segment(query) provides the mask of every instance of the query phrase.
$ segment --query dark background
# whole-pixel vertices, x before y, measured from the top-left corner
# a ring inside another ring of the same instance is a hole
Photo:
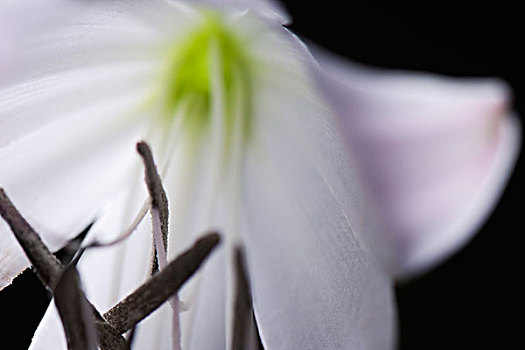
[[[360,62],[385,67],[428,71],[457,76],[502,76],[515,90],[514,108],[521,116],[525,115],[525,83],[521,63],[524,58],[518,54],[518,49],[524,47],[522,22],[525,14],[525,7],[521,1],[491,1],[486,4],[458,2],[422,2],[416,6],[398,2],[356,1],[283,1],[294,19],[291,28],[297,33],[339,54]],[[519,218],[524,214],[519,201],[523,193],[524,159],[521,155],[515,172],[495,212],[468,246],[448,261],[421,278],[400,285],[396,288],[399,311],[399,349],[525,349],[525,310],[524,305],[525,289],[518,284],[524,279],[524,226]],[[35,316],[45,310],[45,293],[27,271],[12,287],[0,292],[1,335],[16,335],[12,349],[25,349],[38,320]],[[18,310],[7,315],[8,310]]]
[[[525,112],[525,83],[522,63],[524,58],[517,50],[525,48],[524,42],[525,3],[521,1],[453,2],[421,1],[418,6],[397,1],[349,0],[345,1],[284,1],[294,20],[291,28],[297,33],[339,54],[360,62],[383,67],[429,71],[455,76],[494,76],[503,78],[510,83],[515,92],[514,107],[523,119]],[[468,246],[445,263],[419,279],[397,286],[396,290],[399,310],[400,350],[425,349],[525,349],[525,289],[518,284],[524,280],[524,226],[521,219],[525,213],[520,201],[523,197],[524,158],[522,153],[515,171],[501,201],[492,216]]]

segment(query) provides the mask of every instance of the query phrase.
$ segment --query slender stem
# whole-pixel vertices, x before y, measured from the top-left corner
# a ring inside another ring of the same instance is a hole
[[[117,236],[114,240],[107,242],[100,242],[96,240],[86,245],[85,248],[90,248],[107,247],[119,244],[131,236],[136,230],[144,218],[151,207],[151,199],[146,199],[136,216],[132,222],[129,227],[128,227]]]
[[[159,211],[155,208],[152,208],[151,211],[153,231],[154,246],[156,247],[156,252],[158,259],[158,270],[163,270],[168,264],[166,248],[163,243],[162,236]],[[172,310],[173,315],[172,330],[172,350],[181,350],[181,335],[180,326],[179,303],[179,299],[176,293],[175,295],[169,298],[168,302]]]

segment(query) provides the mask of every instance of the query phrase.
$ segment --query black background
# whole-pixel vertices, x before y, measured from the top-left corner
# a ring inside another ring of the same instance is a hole
[[[525,115],[524,104],[525,85],[522,64],[523,57],[517,52],[524,46],[522,21],[525,14],[525,6],[519,1],[492,1],[487,3],[445,2],[422,2],[418,5],[397,2],[357,1],[284,1],[294,20],[291,27],[294,32],[348,58],[376,66],[428,71],[457,76],[498,76],[509,82],[515,91],[514,108],[521,116]],[[524,280],[524,251],[523,225],[520,219],[524,214],[522,204],[524,163],[522,154],[509,185],[493,215],[467,247],[443,264],[424,276],[396,287],[399,315],[399,349],[525,349],[525,310],[524,305],[525,289],[518,284]],[[39,314],[45,310],[45,293],[27,271],[14,286],[0,292],[0,311],[2,343],[9,335],[15,343],[9,349],[22,349],[26,348]]]

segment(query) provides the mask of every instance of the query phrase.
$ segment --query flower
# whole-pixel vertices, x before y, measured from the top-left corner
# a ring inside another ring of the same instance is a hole
[[[261,1],[149,2],[115,0],[88,4],[53,1],[48,5],[61,9],[41,15],[46,25],[36,33],[25,27],[26,36],[6,41],[13,44],[0,85],[0,182],[49,244],[57,248],[97,217],[88,239],[110,240],[131,222],[146,197],[133,148],[137,139],[149,140],[161,165],[171,207],[169,254],[171,258],[194,240],[195,235],[214,226],[226,237],[226,245],[205,267],[200,278],[180,294],[190,309],[181,314],[184,348],[224,348],[229,341],[231,290],[231,247],[238,242],[246,247],[257,321],[266,348],[388,348],[393,344],[395,316],[391,287],[394,276],[419,272],[461,244],[487,213],[503,183],[517,145],[516,125],[506,113],[508,93],[503,85],[493,82],[456,83],[443,79],[379,73],[350,67],[316,51],[313,57],[301,42],[280,25],[287,19],[275,5]],[[78,265],[89,297],[103,311],[147,277],[151,240],[147,221],[124,245],[86,253]],[[5,225],[1,224],[0,281],[5,284],[29,264]],[[168,306],[140,325],[136,348],[165,348],[169,343]],[[64,338],[52,306],[38,331],[34,347],[56,347],[56,341]],[[17,23],[10,24],[7,33],[17,33]]]

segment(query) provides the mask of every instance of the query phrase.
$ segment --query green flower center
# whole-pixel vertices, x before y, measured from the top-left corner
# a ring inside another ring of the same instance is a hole
[[[251,81],[252,61],[245,50],[246,46],[237,35],[226,26],[217,15],[205,13],[201,25],[186,35],[184,39],[170,48],[167,55],[168,60],[163,73],[163,116],[169,121],[179,115],[180,108],[184,108],[182,115],[184,127],[193,133],[200,134],[210,126],[213,113],[217,113],[217,108],[222,109],[218,112],[224,117],[223,123],[227,137],[233,134],[235,128],[240,127],[244,139],[248,134],[250,121],[252,86]],[[218,98],[222,101],[214,106]]]

